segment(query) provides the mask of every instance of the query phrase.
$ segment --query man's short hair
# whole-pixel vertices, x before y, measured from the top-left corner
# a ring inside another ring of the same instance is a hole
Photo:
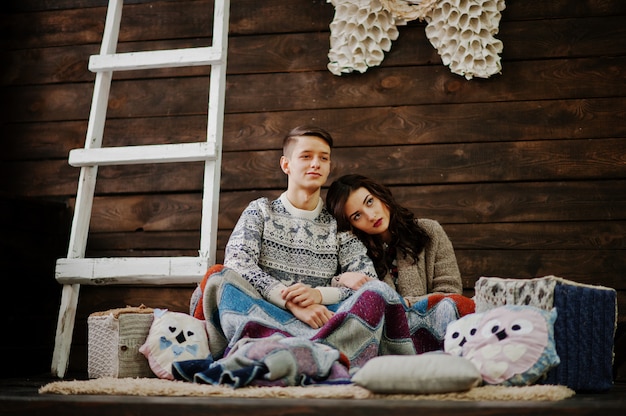
[[[294,128],[287,134],[283,140],[283,154],[286,154],[288,146],[295,140],[299,137],[304,136],[311,136],[320,138],[326,142],[331,149],[333,146],[333,139],[329,132],[324,129],[320,127],[314,126],[304,126],[299,126]]]

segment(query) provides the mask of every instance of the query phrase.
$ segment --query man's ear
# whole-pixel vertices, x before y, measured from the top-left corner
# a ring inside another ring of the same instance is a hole
[[[289,161],[283,154],[280,159],[280,166],[283,172],[288,175],[289,173]]]

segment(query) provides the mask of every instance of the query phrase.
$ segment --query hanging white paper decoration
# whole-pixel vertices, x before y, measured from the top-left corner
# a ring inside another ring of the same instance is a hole
[[[379,65],[384,58],[384,52],[389,52],[393,40],[397,39],[398,33],[395,20],[389,11],[384,10],[379,0],[327,0],[335,6],[335,17],[330,26],[331,33],[328,70],[336,75],[358,71],[363,73],[370,67]]]
[[[500,54],[504,48],[502,42],[494,37],[499,31],[501,11],[505,9],[505,0],[326,0],[335,6],[335,16],[330,26],[331,40],[328,69],[335,75],[357,71],[363,73],[370,67],[379,65],[384,58],[384,53],[390,50],[392,41],[398,38],[397,26],[412,20],[426,20],[426,35],[430,42],[438,51],[444,65],[448,66],[453,73],[463,76],[468,80],[474,77],[487,78],[494,74],[501,72]]]
[[[487,78],[491,75],[501,72],[501,63],[499,54],[503,51],[503,43],[494,37],[498,32],[501,12],[505,7],[504,0],[440,0],[432,12],[425,17],[427,23],[426,30],[426,35],[433,46],[437,49],[444,65],[449,66],[452,72],[463,76],[467,79],[474,77]]]

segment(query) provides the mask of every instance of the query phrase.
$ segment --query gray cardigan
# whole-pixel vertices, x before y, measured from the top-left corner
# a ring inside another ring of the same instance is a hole
[[[462,294],[463,287],[460,273],[452,244],[442,227],[437,221],[429,219],[417,219],[418,225],[430,236],[430,241],[420,254],[418,263],[413,265],[413,259],[404,257],[400,252],[397,259],[398,271],[398,278],[395,285],[393,277],[388,272],[383,280],[407,300],[410,306],[428,294],[433,293]]]

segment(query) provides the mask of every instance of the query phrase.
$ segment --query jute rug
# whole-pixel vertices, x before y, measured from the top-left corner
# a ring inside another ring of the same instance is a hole
[[[235,389],[222,385],[218,386],[152,378],[98,378],[100,379],[65,381],[56,381],[40,387],[39,394],[85,395],[120,395],[143,396],[200,397],[200,396],[250,398],[300,398],[331,399],[381,399],[404,400],[445,400],[468,401],[506,401],[510,400],[555,401],[561,400],[574,396],[575,392],[566,386],[550,385],[536,385],[520,387],[490,386],[476,387],[468,391],[442,394],[426,394],[422,395],[404,394],[375,394],[364,388],[354,385],[339,385],[331,386],[319,385],[307,387],[247,387]]]

